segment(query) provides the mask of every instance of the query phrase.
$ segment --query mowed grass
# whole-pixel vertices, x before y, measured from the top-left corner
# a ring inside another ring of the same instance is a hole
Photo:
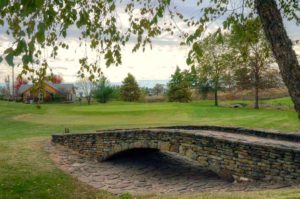
[[[290,98],[291,97],[286,97],[282,98],[269,100],[261,101],[263,103],[277,106],[281,106],[283,105],[289,107],[291,107],[292,109],[293,105],[293,104]]]
[[[42,105],[42,109],[38,109],[33,105],[9,102],[0,102],[0,198],[112,198],[117,197],[107,192],[95,189],[77,181],[57,168],[50,159],[45,147],[50,140],[52,133],[62,133],[66,127],[73,132],[93,132],[98,129],[164,126],[171,125],[210,125],[235,126],[273,130],[285,132],[289,131],[300,132],[300,123],[295,112],[291,110],[284,110],[266,109],[256,110],[249,108],[240,108],[236,109],[223,107],[214,107],[212,101],[202,101],[185,104],[181,103],[135,103],[113,102],[106,104],[81,105],[77,104],[54,104]],[[288,197],[295,198],[300,197],[300,189],[284,189],[270,191],[254,192],[212,193],[207,193],[195,195],[186,195],[180,197],[187,198],[283,198]],[[291,103],[290,98],[269,101],[269,103]],[[161,198],[177,198],[180,196],[164,196]],[[223,102],[227,104],[236,102]]]

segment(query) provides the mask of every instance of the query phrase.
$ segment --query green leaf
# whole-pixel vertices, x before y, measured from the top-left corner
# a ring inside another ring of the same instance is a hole
[[[32,56],[28,55],[23,55],[22,60],[22,61],[24,64],[28,64],[28,63],[33,61]]]
[[[42,22],[39,23],[37,29],[38,27],[38,32],[36,34],[37,41],[40,43],[43,43],[45,40],[45,24]]]
[[[1,55],[0,58],[0,64],[3,60],[3,57]]]
[[[199,44],[195,43],[193,45],[193,50],[198,57],[201,57],[203,55],[203,51]]]
[[[186,64],[188,65],[192,64],[192,61],[190,57],[189,56],[186,60]]]
[[[26,51],[27,50],[27,46],[25,40],[22,40],[18,42],[17,49],[16,47],[15,54],[13,55],[17,56]]]
[[[9,48],[7,48],[4,52],[4,54],[9,54],[13,52],[13,48],[11,47]]]
[[[43,4],[44,4],[44,0],[35,0],[35,4],[37,9],[42,8]]]
[[[0,10],[1,10],[6,6],[8,5],[9,1],[10,0],[1,0],[0,3]]]
[[[5,58],[6,62],[11,66],[14,66],[13,60],[14,58],[13,53],[8,54]]]
[[[38,31],[40,32],[37,32],[36,36],[37,40],[39,43],[43,43],[45,41],[45,37],[44,32]]]

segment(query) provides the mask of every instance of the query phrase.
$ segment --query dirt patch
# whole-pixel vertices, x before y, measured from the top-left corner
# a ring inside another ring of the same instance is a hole
[[[32,119],[32,114],[22,114],[18,115],[13,118],[14,120],[23,121],[27,121]]]

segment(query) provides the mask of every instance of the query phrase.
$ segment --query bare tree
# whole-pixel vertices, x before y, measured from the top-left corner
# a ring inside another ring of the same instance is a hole
[[[159,96],[157,95],[163,94],[164,90],[164,85],[162,84],[157,84],[153,87],[153,91],[154,95]]]
[[[79,91],[79,93],[82,93],[82,97],[85,97],[89,106],[91,103],[93,91],[96,89],[96,84],[88,79],[89,78],[83,78],[78,80],[77,80],[76,84],[75,84],[77,88]]]

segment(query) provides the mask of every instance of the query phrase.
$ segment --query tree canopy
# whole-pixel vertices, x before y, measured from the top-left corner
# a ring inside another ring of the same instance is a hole
[[[131,0],[124,2],[120,0],[115,1],[111,0],[106,1],[84,0],[66,0],[62,1],[54,0],[32,0],[28,1],[12,0],[2,0],[0,4],[0,25],[7,29],[6,33],[14,38],[14,45],[6,49],[3,56],[9,65],[14,65],[14,57],[22,57],[24,73],[29,72],[34,72],[34,68],[32,64],[41,59],[42,61],[43,48],[50,47],[52,50],[51,56],[56,57],[59,48],[63,48],[68,49],[68,44],[61,39],[66,37],[72,29],[77,29],[80,42],[89,41],[90,47],[103,55],[107,66],[114,64],[118,65],[122,63],[121,47],[130,41],[135,40],[133,52],[140,48],[145,49],[147,44],[151,45],[152,39],[166,32],[177,35],[182,37],[184,42],[188,44],[192,44],[192,50],[198,53],[198,48],[195,42],[199,40],[204,32],[208,22],[213,21],[222,16],[226,16],[223,23],[223,28],[230,28],[232,24],[240,23],[256,15],[255,3],[259,1],[247,0],[239,1],[229,0],[223,1],[219,0],[215,1],[210,0],[208,1],[198,0],[194,2],[187,2],[183,1],[177,5],[170,0],[157,1],[137,0]],[[282,12],[283,16],[290,20],[294,20],[299,23],[300,21],[298,13],[300,7],[298,1],[292,1],[278,0],[279,6]],[[80,61],[82,67],[80,68],[79,75],[84,75],[86,71],[94,74],[99,72],[96,63],[88,63],[87,57],[83,57]],[[199,9],[199,14],[192,16],[186,13],[179,8],[186,3],[192,4]],[[188,27],[193,27],[194,31],[186,32],[178,32],[178,28],[177,23],[180,19]],[[126,20],[129,25],[120,27],[122,20]],[[118,17],[119,12],[125,13],[126,17]],[[170,20],[162,20],[166,18]]]
[[[231,32],[230,44],[232,48],[237,49],[237,55],[238,61],[236,66],[236,77],[238,77],[238,82],[242,84],[242,86],[249,86],[255,88],[255,108],[259,108],[259,88],[263,88],[266,81],[263,81],[263,75],[270,74],[273,69],[269,66],[274,63],[274,61],[271,50],[271,47],[265,36],[263,32],[262,25],[259,18],[246,20],[244,24],[237,24],[233,25]]]
[[[139,100],[141,95],[141,91],[135,78],[132,74],[128,73],[127,77],[123,80],[122,85],[120,89],[120,93],[121,97],[124,101],[134,102]]]
[[[111,97],[111,96],[113,92],[113,88],[111,87],[109,82],[106,77],[103,76],[99,81],[97,84],[95,91],[95,97],[99,103],[104,103],[108,102]]]
[[[200,82],[204,89],[209,85],[209,88],[214,91],[215,97],[215,105],[218,106],[218,90],[220,90],[222,86],[222,81],[226,80],[226,77],[230,75],[231,70],[230,69],[236,64],[235,59],[236,52],[235,49],[231,48],[229,42],[231,35],[227,34],[222,34],[219,30],[214,33],[209,35],[202,40],[197,43],[195,43],[198,47],[198,52],[191,51],[189,54],[189,59],[193,65],[197,67],[200,75]]]
[[[182,72],[179,67],[177,67],[174,73],[171,77],[171,79],[168,84],[168,89],[167,93],[168,97],[168,100],[172,102],[189,102],[193,99],[191,99],[192,94],[190,90],[190,87],[191,85],[186,76],[187,73]]]

